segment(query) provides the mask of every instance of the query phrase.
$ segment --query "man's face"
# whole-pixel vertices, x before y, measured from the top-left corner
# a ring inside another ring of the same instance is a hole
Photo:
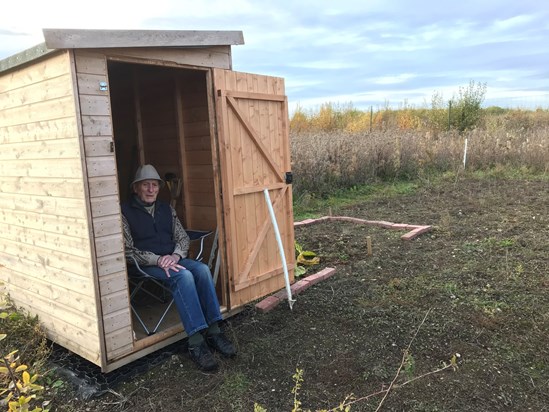
[[[140,200],[145,203],[151,203],[155,202],[160,188],[160,182],[153,179],[149,179],[138,182],[134,184],[134,190]]]

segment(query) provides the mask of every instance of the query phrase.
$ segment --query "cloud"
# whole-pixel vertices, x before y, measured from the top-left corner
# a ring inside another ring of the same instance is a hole
[[[336,2],[273,0],[258,2],[250,0],[215,0],[195,1],[157,0],[153,3],[144,0],[124,1],[96,0],[86,13],[77,12],[73,1],[63,0],[38,1],[32,0],[25,2],[6,2],[0,15],[0,58],[42,42],[41,27],[197,30],[243,30],[246,45],[233,47],[233,66],[235,70],[260,73],[284,77],[290,101],[316,105],[320,101],[351,101],[357,105],[382,104],[387,101],[397,102],[430,100],[433,90],[444,92],[448,97],[471,80],[488,83],[488,96],[494,88],[499,99],[504,90],[510,90],[510,98],[523,91],[527,95],[549,89],[546,44],[549,33],[549,7],[533,0],[488,2],[464,0],[442,4],[433,0],[419,0],[413,3],[402,0],[351,0]]]

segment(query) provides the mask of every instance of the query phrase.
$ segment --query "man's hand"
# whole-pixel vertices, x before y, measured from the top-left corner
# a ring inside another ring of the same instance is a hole
[[[178,264],[179,260],[180,260],[180,256],[176,254],[167,255],[161,256],[158,260],[157,265],[163,269],[166,273],[167,277],[171,277],[169,271],[172,270],[176,272],[182,269],[187,269],[183,266]]]

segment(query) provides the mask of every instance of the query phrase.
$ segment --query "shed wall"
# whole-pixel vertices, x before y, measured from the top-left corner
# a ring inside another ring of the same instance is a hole
[[[82,120],[86,170],[91,208],[92,231],[96,257],[106,354],[107,360],[112,360],[131,352],[133,348],[133,337],[121,223],[116,164],[112,131],[111,112],[108,89],[100,90],[100,82],[108,84],[107,63],[104,53],[75,50],[75,58],[79,92],[80,114]]]
[[[79,127],[76,116],[71,52],[62,52],[0,76],[0,279],[5,283],[12,299],[16,305],[38,315],[50,338],[95,363],[99,362],[100,354],[99,328],[97,316],[84,178],[82,167]]]

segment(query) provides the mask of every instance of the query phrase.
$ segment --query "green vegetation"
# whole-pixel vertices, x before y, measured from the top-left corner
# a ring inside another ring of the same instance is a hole
[[[418,183],[406,181],[396,181],[392,183],[386,183],[380,182],[358,186],[353,186],[349,188],[336,189],[330,194],[326,193],[324,196],[320,196],[306,192],[299,197],[294,197],[294,220],[298,221],[310,218],[316,218],[324,215],[337,214],[340,209],[351,206],[360,202],[367,198],[385,197],[391,197],[404,194],[411,193],[418,187]]]
[[[341,106],[328,103],[321,106],[318,112],[307,112],[300,108],[293,115],[291,121],[291,136],[292,170],[295,177],[293,185],[297,216],[306,216],[318,198],[330,207],[330,202],[345,202],[346,200],[325,200],[352,196],[353,190],[359,198],[369,194],[370,190],[381,182],[429,181],[441,175],[462,173],[464,168],[467,172],[497,175],[546,175],[549,170],[549,142],[546,135],[549,125],[549,110],[514,110],[492,107],[485,109],[481,107],[486,91],[486,85],[472,82],[466,87],[461,88],[449,102],[445,102],[441,94],[434,93],[430,108],[416,108],[405,105],[397,111],[389,108],[365,112],[346,105]],[[467,155],[464,165],[465,141],[467,140]]]
[[[2,302],[0,309],[0,353],[2,357],[2,365],[0,365],[0,399],[7,407],[8,412],[47,412],[49,402],[43,399],[45,384],[49,383],[49,389],[54,390],[62,386],[62,382],[51,378],[45,378],[46,362],[50,352],[45,335],[39,325],[38,318],[23,314],[7,302]]]

